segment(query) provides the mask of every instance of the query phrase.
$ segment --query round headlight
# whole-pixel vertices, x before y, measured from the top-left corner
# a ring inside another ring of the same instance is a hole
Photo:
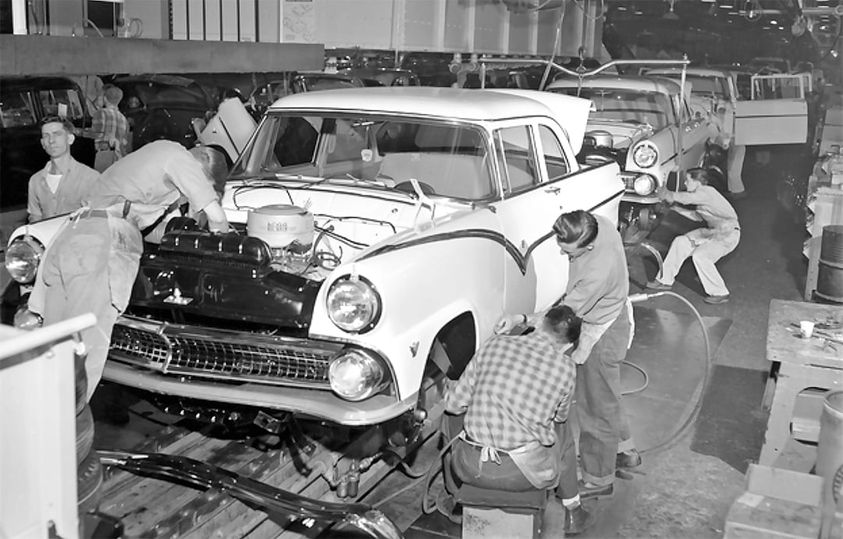
[[[338,396],[351,401],[360,401],[370,396],[380,388],[384,377],[384,371],[379,361],[363,351],[357,350],[350,350],[333,360],[329,367],[329,381],[332,389]]]
[[[651,143],[645,142],[635,147],[632,154],[633,162],[639,167],[644,168],[648,168],[656,164],[658,157],[658,152],[655,146]]]
[[[379,295],[368,281],[360,277],[351,276],[334,282],[327,294],[327,313],[332,322],[342,330],[350,332],[361,332],[370,329],[377,322],[381,308],[381,301]]]
[[[643,174],[636,177],[633,183],[633,188],[635,193],[640,196],[644,196],[652,194],[656,188],[656,183],[653,177],[647,174]]]
[[[30,236],[22,236],[14,240],[8,248],[6,252],[5,265],[6,269],[14,280],[22,284],[27,284],[33,281],[44,252],[44,246],[37,240]]]

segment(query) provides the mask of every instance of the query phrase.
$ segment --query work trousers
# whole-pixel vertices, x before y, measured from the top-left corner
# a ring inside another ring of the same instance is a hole
[[[658,281],[668,285],[672,285],[685,260],[690,256],[696,269],[704,290],[708,295],[717,296],[729,295],[729,291],[717,269],[715,263],[736,248],[740,239],[740,232],[737,228],[724,234],[708,239],[697,245],[687,234],[675,237],[664,260],[662,274]]]
[[[45,326],[89,312],[95,315],[97,325],[81,332],[87,353],[85,368],[87,380],[87,400],[89,401],[102,376],[108,353],[112,330],[118,316],[125,308],[137,273],[142,245],[139,230],[124,220],[101,217],[81,217],[61,230],[45,254],[44,263],[39,276],[43,286],[43,316]]]
[[[518,492],[536,489],[524,475],[511,458],[503,452],[499,453],[501,462],[480,462],[481,449],[460,439],[454,441],[450,453],[446,453],[443,464],[444,485],[448,493],[455,494],[464,482],[475,487]],[[556,496],[562,499],[570,499],[578,494],[577,477],[577,465],[575,445],[569,422],[558,423],[556,429],[562,462]],[[443,434],[450,439],[453,429],[458,433],[462,429],[461,421],[464,416],[450,416],[446,414],[443,418]]]
[[[119,159],[117,152],[111,149],[96,151],[94,167],[98,172],[102,173],[111,165]]]
[[[732,144],[729,148],[727,154],[727,184],[729,193],[744,193],[745,187],[742,178],[742,170],[744,162],[746,150],[746,146]]]
[[[579,446],[582,480],[602,487],[614,482],[616,458],[619,448],[619,441],[622,436],[631,444],[628,427],[620,406],[621,385],[620,380],[620,365],[626,355],[629,340],[630,326],[628,312],[625,307],[613,324],[608,328],[595,345],[586,361],[577,367],[576,402],[573,408],[580,429]]]

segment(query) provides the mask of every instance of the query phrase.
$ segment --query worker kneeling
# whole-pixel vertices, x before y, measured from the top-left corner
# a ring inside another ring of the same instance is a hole
[[[437,508],[454,521],[459,521],[457,502],[461,500],[468,505],[476,505],[463,495],[467,489],[477,494],[479,488],[488,491],[480,505],[504,509],[510,507],[544,507],[546,491],[554,487],[565,508],[565,534],[570,535],[582,532],[593,523],[593,517],[581,506],[577,488],[576,457],[573,438],[569,428],[568,414],[576,380],[576,365],[567,353],[579,337],[581,323],[570,307],[561,305],[549,309],[536,328],[521,335],[495,335],[479,349],[446,397],[446,415],[443,420],[443,429],[450,440],[457,431],[450,454],[446,454],[444,465],[446,495],[437,499]],[[517,503],[526,499],[540,500],[540,505]]]

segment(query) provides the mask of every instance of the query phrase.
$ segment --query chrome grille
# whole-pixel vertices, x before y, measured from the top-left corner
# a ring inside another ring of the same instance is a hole
[[[340,345],[311,346],[308,341],[291,342],[287,339],[258,335],[246,335],[234,332],[209,332],[201,334],[181,326],[162,325],[157,328],[150,324],[143,324],[149,327],[133,327],[119,323],[114,327],[111,343],[111,357],[116,360],[169,374],[194,376],[229,381],[246,381],[280,385],[299,385],[328,387],[328,367],[330,360],[339,349]]]
[[[117,325],[113,328],[111,346],[112,350],[119,350],[133,357],[144,358],[145,363],[164,365],[169,355],[169,347],[167,339],[158,334],[129,327]]]
[[[625,186],[625,190],[628,191],[634,192],[634,184],[635,180],[639,175],[636,173],[632,173],[622,172],[621,177],[623,181]]]

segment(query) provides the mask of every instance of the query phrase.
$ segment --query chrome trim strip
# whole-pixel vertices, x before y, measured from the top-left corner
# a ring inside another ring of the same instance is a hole
[[[107,361],[103,375],[104,380],[155,393],[203,400],[287,411],[302,416],[313,417],[351,426],[362,426],[380,423],[396,417],[413,408],[417,402],[417,392],[401,402],[394,396],[379,394],[360,402],[345,401],[328,390],[273,386],[250,383],[236,385],[203,380],[194,380],[187,382],[152,371],[143,370],[113,361]]]

